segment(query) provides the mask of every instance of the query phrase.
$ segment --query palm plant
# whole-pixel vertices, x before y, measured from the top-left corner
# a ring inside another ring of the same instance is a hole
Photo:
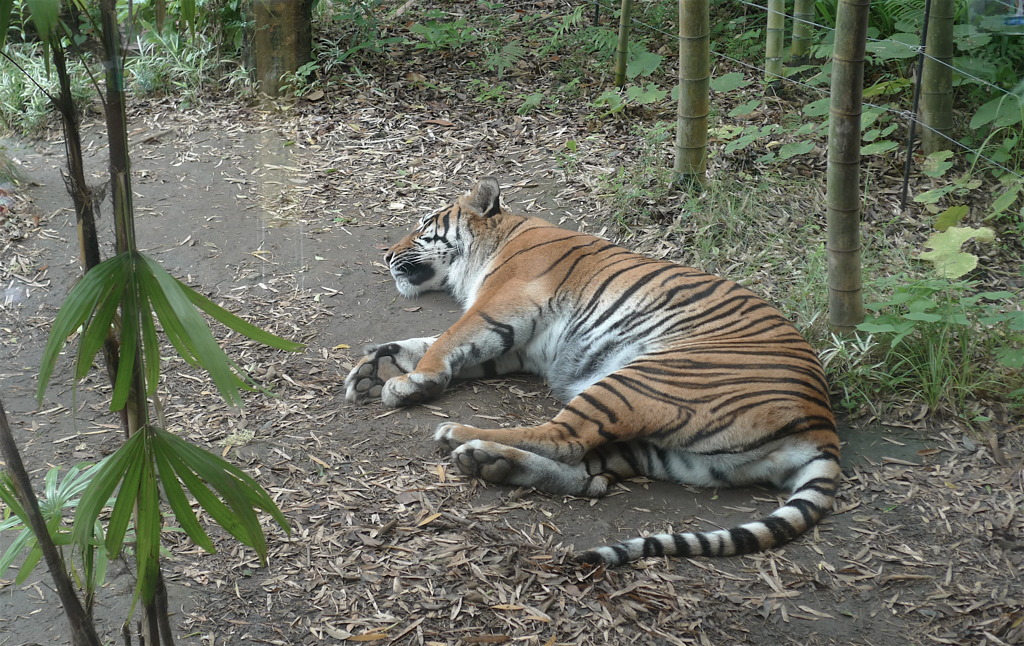
[[[85,0],[72,0],[70,6],[101,36],[105,74],[103,100],[110,154],[110,172],[117,254],[105,260],[100,260],[89,191],[85,183],[77,131],[78,113],[71,95],[66,60],[69,55],[82,57],[68,25],[61,19],[60,0],[26,0],[47,62],[52,57],[61,92],[49,98],[64,126],[70,177],[69,188],[76,208],[86,272],[67,296],[54,322],[41,364],[38,397],[41,402],[60,353],[68,338],[80,330],[74,376],[79,380],[87,374],[96,355],[102,350],[113,387],[111,409],[121,412],[126,441],[106,460],[85,472],[79,470],[59,498],[68,504],[68,492],[80,493],[70,534],[62,527],[54,514],[39,513],[4,418],[0,435],[12,477],[0,485],[0,497],[15,513],[22,525],[32,528],[41,555],[56,545],[72,545],[89,564],[119,555],[129,539],[128,526],[134,521],[134,550],[137,575],[135,598],[142,606],[142,643],[153,646],[173,643],[160,570],[162,503],[166,503],[179,526],[198,545],[212,552],[215,547],[190,506],[189,493],[214,521],[265,559],[268,547],[256,511],[267,512],[279,526],[288,531],[287,521],[266,492],[252,478],[223,459],[189,443],[157,425],[149,413],[159,378],[160,345],[157,322],[175,351],[189,363],[208,371],[220,395],[233,407],[242,406],[241,390],[249,388],[244,374],[225,355],[203,319],[204,313],[242,335],[276,348],[295,352],[303,346],[265,332],[233,315],[179,281],[139,250],[135,233],[125,109],[124,63],[116,0],[99,0],[98,14]],[[87,613],[68,612],[76,645],[98,643]],[[0,50],[12,10],[14,0],[0,0]],[[101,513],[108,506],[111,511],[104,529],[97,524]],[[21,571],[26,572],[36,554],[34,547]]]

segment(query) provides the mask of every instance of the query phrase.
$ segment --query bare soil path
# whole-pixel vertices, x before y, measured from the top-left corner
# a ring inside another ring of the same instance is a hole
[[[765,490],[703,491],[637,481],[600,501],[551,496],[467,482],[432,445],[432,428],[444,418],[514,424],[548,417],[554,409],[543,384],[526,378],[461,384],[434,405],[394,411],[346,405],[341,381],[364,343],[438,332],[456,317],[455,305],[441,296],[405,302],[396,296],[379,255],[420,214],[445,203],[485,173],[501,176],[507,204],[567,225],[600,231],[579,177],[565,177],[550,143],[559,139],[558,123],[455,124],[430,111],[385,119],[368,106],[331,119],[308,112],[179,114],[154,105],[137,116],[135,172],[140,240],[171,271],[245,317],[309,347],[298,356],[271,352],[227,336],[228,351],[276,396],[254,393],[240,416],[225,410],[206,380],[179,361],[168,361],[163,395],[167,427],[237,462],[269,489],[292,524],[291,535],[272,529],[270,566],[262,568],[250,551],[217,534],[218,554],[208,555],[169,532],[167,566],[180,644],[333,644],[346,640],[385,644],[997,644],[1024,643],[1024,530],[1021,432],[1013,427],[979,437],[951,428],[844,428],[846,479],[836,510],[813,534],[777,552],[736,559],[644,562],[609,573],[576,568],[567,558],[577,548],[671,527],[726,525],[773,510],[780,497]],[[78,267],[73,220],[58,172],[62,148],[55,144],[16,152],[25,176],[23,240],[0,239],[0,390],[36,479],[50,466],[97,460],[116,446],[118,428],[104,401],[109,391],[99,371],[73,390],[65,360],[41,408],[33,402],[38,359],[53,317]],[[24,585],[13,584],[14,572],[0,573],[0,645],[67,644],[67,632],[45,573],[39,570]],[[115,642],[133,582],[117,564],[97,610],[104,635]],[[91,144],[97,177],[101,176],[103,145]]]

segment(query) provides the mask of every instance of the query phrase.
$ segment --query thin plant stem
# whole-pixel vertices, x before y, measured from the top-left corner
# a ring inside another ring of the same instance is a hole
[[[27,471],[22,460],[9,425],[3,405],[0,400],[0,452],[12,477],[15,492],[21,502],[29,526],[33,532],[54,582],[55,588],[68,619],[72,635],[72,643],[76,646],[99,646],[100,642],[92,621],[78,597],[63,560],[53,541],[41,512]]]

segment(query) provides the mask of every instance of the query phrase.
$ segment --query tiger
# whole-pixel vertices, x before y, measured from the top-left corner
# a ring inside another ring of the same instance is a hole
[[[620,481],[638,476],[717,489],[762,484],[789,491],[787,500],[770,515],[729,529],[654,534],[584,551],[574,556],[579,562],[614,567],[645,557],[720,557],[750,554],[782,546],[807,531],[832,509],[840,480],[839,443],[825,375],[816,353],[791,322],[759,296],[736,282],[671,262],[649,258],[595,236],[560,228],[542,219],[515,214],[502,206],[499,182],[487,176],[449,206],[422,218],[415,229],[387,250],[384,258],[399,294],[410,298],[429,291],[447,292],[462,306],[463,315],[442,334],[371,345],[345,378],[346,400],[358,405],[377,400],[387,407],[404,407],[437,399],[454,379],[486,378],[512,373],[539,374],[564,406],[551,420],[532,426],[483,429],[451,421],[439,424],[433,437],[465,476],[562,495],[599,498]]]

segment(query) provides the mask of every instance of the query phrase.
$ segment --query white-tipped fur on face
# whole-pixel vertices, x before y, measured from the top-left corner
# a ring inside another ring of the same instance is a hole
[[[405,251],[402,255],[390,257],[390,271],[398,291],[407,298],[415,297],[422,293],[444,289],[451,264],[456,253],[454,249],[449,249],[438,243],[417,245]]]
[[[397,289],[403,296],[414,297],[424,292],[444,290],[453,291],[449,281],[453,265],[468,253],[472,235],[464,217],[457,217],[459,211],[469,211],[471,216],[490,217],[500,212],[498,183],[493,178],[485,178],[479,182],[475,188],[449,207],[424,217],[417,228],[389,249],[385,257]]]

